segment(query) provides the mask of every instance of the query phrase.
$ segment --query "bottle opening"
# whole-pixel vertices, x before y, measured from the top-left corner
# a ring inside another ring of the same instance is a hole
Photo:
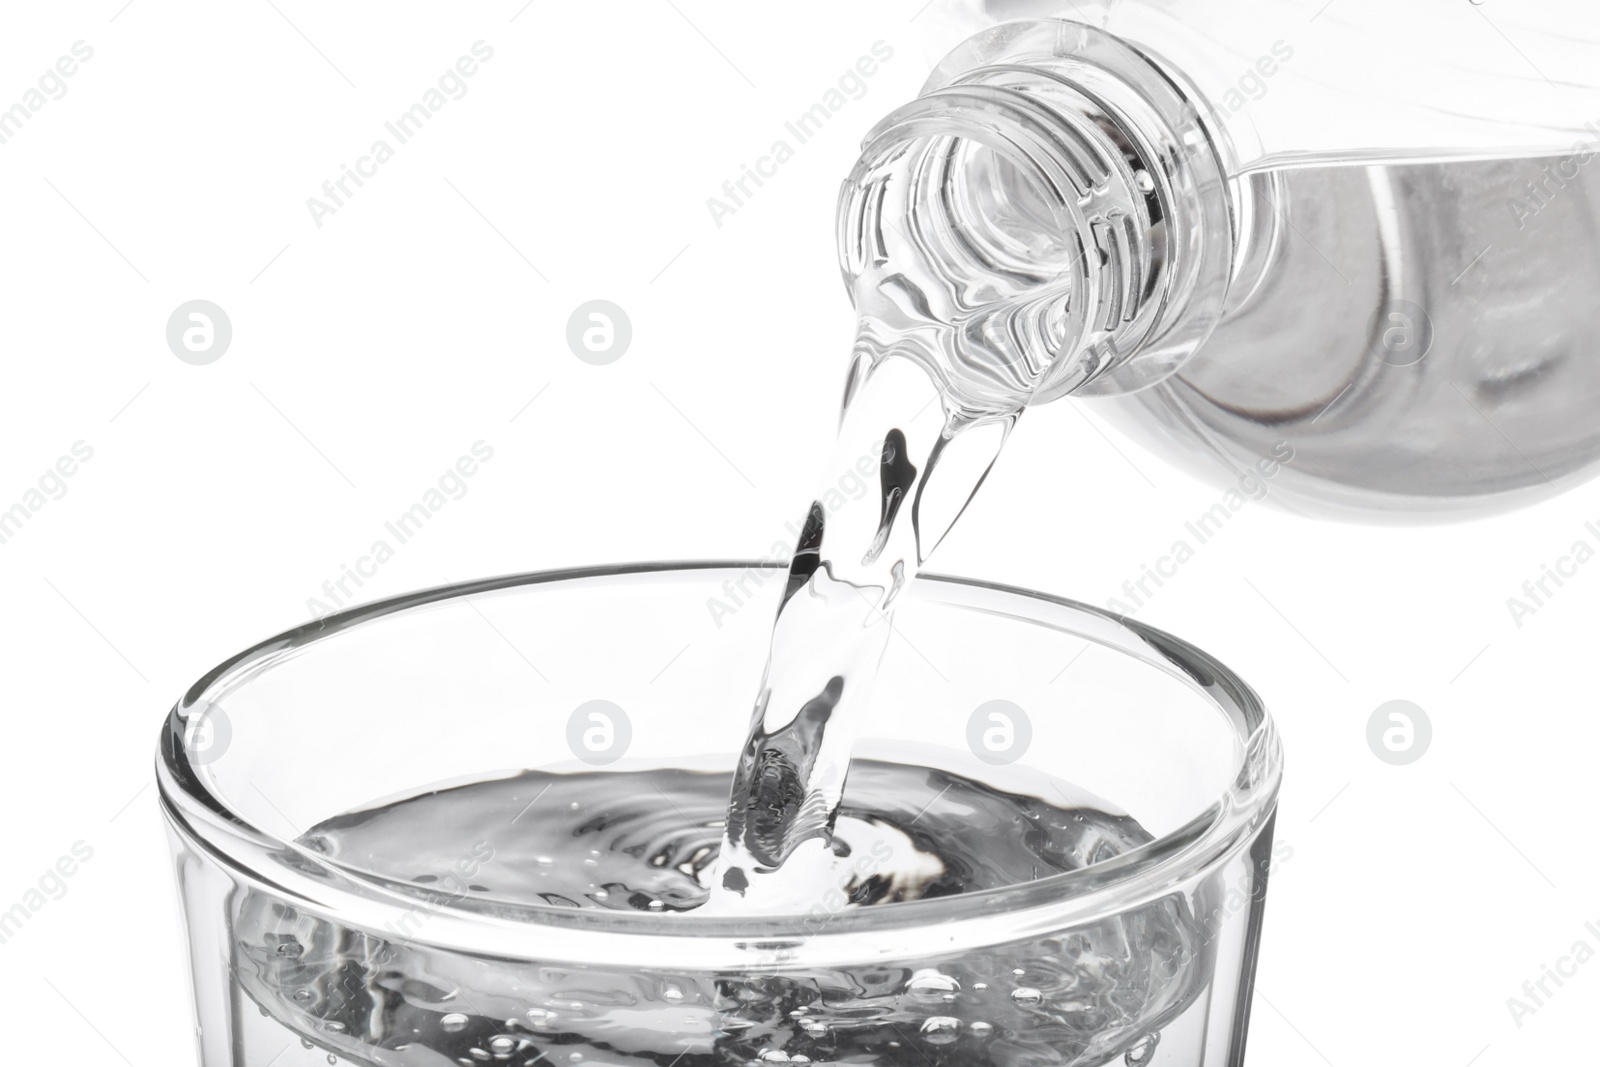
[[[979,410],[1065,395],[1125,392],[1151,384],[1175,370],[1214,325],[1227,284],[1233,233],[1220,165],[1188,99],[1152,62],[1109,35],[1059,19],[999,26],[966,42],[942,63],[920,97],[888,116],[870,133],[840,201],[841,264],[858,303],[880,301],[884,315],[939,318],[957,331],[938,368],[947,388]]]

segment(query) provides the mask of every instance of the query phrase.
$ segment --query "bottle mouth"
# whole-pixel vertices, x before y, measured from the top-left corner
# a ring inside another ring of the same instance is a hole
[[[1198,290],[1219,304],[1228,275],[1231,227],[1218,159],[1183,93],[1148,60],[1125,44],[1088,27],[1055,19],[998,26],[965,42],[940,64],[920,96],[887,116],[867,136],[860,159],[842,190],[839,215],[840,266],[851,285],[875,271],[911,271],[955,296],[952,310],[992,325],[984,303],[1009,300],[1016,306],[1002,321],[1011,346],[974,344],[953,354],[945,379],[974,378],[1037,399],[1132,391],[1170,374],[1187,354],[1215,321],[1214,309],[1192,300]]]
[[[1121,251],[1080,206],[1093,188],[1067,146],[1076,131],[1023,92],[1003,86],[973,83],[940,88],[895,110],[873,132],[846,188],[839,241],[847,279],[868,279],[866,291],[856,291],[858,307],[872,299],[872,289],[915,288],[916,298],[907,302],[950,328],[946,345],[924,346],[928,363],[958,408],[1011,410],[1026,402],[1062,350],[1075,344],[1103,314],[1099,278],[1111,276],[1091,266],[1090,258]]]

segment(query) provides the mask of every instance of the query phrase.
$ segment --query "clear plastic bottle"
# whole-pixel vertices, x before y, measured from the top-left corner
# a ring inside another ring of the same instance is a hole
[[[1097,397],[1115,422],[1179,465],[1222,483],[1271,467],[1271,500],[1302,513],[1372,520],[1464,517],[1526,504],[1592,475],[1600,465],[1600,96],[1600,10],[1569,0],[1531,0],[1516,7],[1356,0],[1102,0],[937,0],[922,18],[934,43],[956,43],[917,98],[871,132],[841,201],[841,253],[848,278],[862,273],[862,225],[874,222],[870,177],[896,158],[928,159],[912,180],[939,189],[920,205],[927,234],[957,235],[966,286],[1013,275],[1024,261],[1062,301],[1048,336],[1026,338],[1043,377],[1032,398]]]

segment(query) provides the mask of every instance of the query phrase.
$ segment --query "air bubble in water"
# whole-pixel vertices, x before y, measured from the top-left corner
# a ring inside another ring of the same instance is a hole
[[[444,1031],[452,1033],[459,1032],[465,1029],[470,1021],[467,1015],[460,1013],[452,1013],[444,1016],[439,1024]]]
[[[1124,1057],[1125,1063],[1130,1067],[1143,1067],[1150,1062],[1159,1041],[1159,1034],[1151,1033],[1142,1038],[1127,1050]]]
[[[1020,1005],[1030,1006],[1039,1004],[1043,998],[1040,990],[1030,987],[1018,987],[1011,994],[1012,1001]]]
[[[945,1016],[933,1016],[923,1022],[920,1029],[922,1035],[930,1044],[948,1044],[956,1040],[963,1026],[959,1019]]]
[[[933,969],[923,969],[915,972],[906,989],[907,993],[920,999],[931,1000],[943,999],[946,994],[954,994],[960,992],[960,983],[954,978],[943,974]]]

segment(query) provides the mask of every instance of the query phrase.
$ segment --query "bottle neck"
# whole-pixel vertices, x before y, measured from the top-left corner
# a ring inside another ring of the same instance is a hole
[[[1035,312],[1007,317],[1008,327],[1025,349],[1033,403],[1066,395],[1116,395],[1154,384],[1177,370],[1207,337],[1222,313],[1234,251],[1227,185],[1216,151],[1191,98],[1150,60],[1115,38],[1075,22],[1043,20],[1000,25],[965,42],[940,64],[918,98],[890,114],[871,131],[840,203],[840,248],[844,273],[852,282],[871,271],[885,225],[906,234],[922,269],[938,272],[944,289],[967,294],[1016,293]]]

